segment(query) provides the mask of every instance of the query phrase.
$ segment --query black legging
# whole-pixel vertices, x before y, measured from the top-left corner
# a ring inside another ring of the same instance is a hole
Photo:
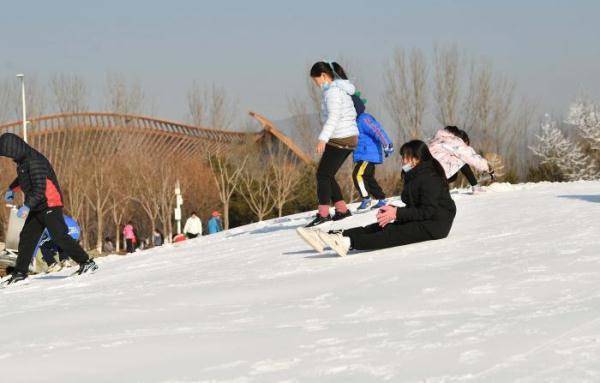
[[[350,149],[344,149],[335,147],[331,145],[326,145],[322,156],[318,166],[316,175],[317,181],[317,193],[320,206],[321,205],[329,205],[330,203],[334,203],[344,200],[340,187],[335,178],[336,174],[348,156],[353,151]]]
[[[402,224],[391,223],[382,228],[376,223],[363,227],[358,227],[342,231],[343,236],[350,237],[352,248],[358,250],[375,250],[421,242],[435,239],[423,226],[420,222],[410,222]]]
[[[478,184],[477,178],[475,176],[472,170],[468,164],[465,164],[464,166],[460,168],[460,172],[466,177],[471,186],[474,186]],[[452,183],[452,182],[456,181],[457,177],[458,177],[458,173],[455,173],[453,176],[448,179],[448,183]]]
[[[375,164],[367,161],[360,161],[355,164],[353,175],[353,180],[356,188],[363,199],[372,196],[376,199],[380,200],[385,199],[385,194],[375,178]]]

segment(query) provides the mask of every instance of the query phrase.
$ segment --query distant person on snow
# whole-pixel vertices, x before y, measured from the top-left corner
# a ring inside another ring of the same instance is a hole
[[[207,225],[208,227],[208,234],[214,234],[219,232],[223,230],[222,223],[220,217],[220,213],[217,211],[213,211]]]
[[[136,248],[137,238],[134,227],[133,228],[133,223],[132,221],[128,221],[123,230],[123,234],[126,244],[126,249],[127,253],[134,253]]]
[[[355,164],[353,172],[353,178],[354,184],[362,199],[361,203],[357,210],[364,211],[370,208],[376,209],[386,205],[386,198],[385,194],[375,178],[375,166],[379,164],[383,163],[384,159],[393,153],[393,144],[386,132],[377,120],[371,115],[365,112],[365,100],[360,99],[360,93],[357,92],[352,98],[357,114],[357,124],[359,132],[358,143],[357,147],[354,151],[353,158]],[[371,207],[372,201],[372,197],[379,201]]]
[[[438,161],[432,156],[425,143],[419,140],[413,140],[403,145],[400,151],[402,157],[404,186],[401,197],[406,206],[398,207],[390,205],[381,207],[377,215],[377,223],[364,227],[359,227],[326,233],[319,230],[302,229],[297,231],[303,239],[316,250],[320,252],[325,246],[329,246],[341,256],[345,256],[350,249],[361,250],[373,250],[444,238],[448,236],[456,213],[456,207],[450,195],[447,181],[444,170]]]
[[[11,133],[5,133],[0,136],[0,155],[13,159],[17,166],[17,177],[11,184],[5,195],[5,201],[12,203],[16,191],[22,191],[25,195],[24,204],[18,211],[18,216],[25,219],[25,223],[20,234],[19,251],[14,271],[9,278],[2,283],[8,285],[27,279],[28,268],[39,240],[44,230],[47,229],[56,244],[64,251],[65,255],[79,264],[78,274],[96,271],[98,266],[81,247],[77,241],[70,237],[63,216],[63,196],[55,173],[49,161],[43,155],[23,141],[19,136]]]
[[[489,173],[492,182],[496,180],[494,171],[490,166],[487,160],[481,156],[470,146],[470,142],[468,134],[455,126],[448,126],[445,128],[437,131],[434,137],[428,144],[430,150],[433,157],[437,159],[443,167],[449,182],[453,182],[457,179],[459,171],[466,177],[471,186],[473,192],[479,191],[478,182],[470,166],[472,166],[480,171]]]
[[[112,253],[116,250],[115,249],[113,242],[110,237],[105,237],[103,245],[103,252],[108,253]]]
[[[187,220],[184,227],[184,233],[188,239],[192,239],[197,237],[202,234],[202,221],[197,215],[195,211],[193,211],[190,216]]]
[[[164,237],[162,233],[159,229],[155,229],[153,233],[152,238],[153,246],[155,247],[162,246],[164,242]]]
[[[321,157],[317,169],[317,192],[319,205],[316,217],[307,227],[318,225],[331,220],[340,220],[351,215],[335,177],[338,171],[352,151],[356,148],[359,133],[356,121],[357,114],[351,97],[355,92],[355,87],[349,82],[345,72],[339,64],[334,62],[330,63],[321,61],[314,64],[309,72],[313,81],[323,92],[321,105],[323,121],[323,127],[319,135],[316,151]],[[335,206],[335,213],[332,218],[329,213],[329,207],[331,203]]]

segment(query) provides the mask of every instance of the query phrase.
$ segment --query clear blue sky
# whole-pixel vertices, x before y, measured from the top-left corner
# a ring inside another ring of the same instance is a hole
[[[305,78],[310,63],[322,58],[344,57],[351,62],[372,103],[377,102],[382,90],[382,68],[397,46],[419,47],[431,52],[434,43],[455,43],[471,54],[490,58],[499,69],[517,80],[520,92],[529,96],[544,110],[562,113],[569,101],[582,90],[600,99],[600,1],[587,0],[554,1],[550,0],[454,1],[339,1],[335,0],[269,1],[53,1],[3,1],[0,5],[0,76],[13,76],[16,72],[34,73],[43,78],[57,72],[81,74],[94,89],[96,102],[101,93],[107,71],[118,72],[138,79],[157,105],[156,113],[162,117],[180,120],[186,115],[186,92],[193,80],[208,84],[215,83],[223,86],[239,100],[240,107],[258,111],[275,119],[287,117],[287,96],[305,93]]]

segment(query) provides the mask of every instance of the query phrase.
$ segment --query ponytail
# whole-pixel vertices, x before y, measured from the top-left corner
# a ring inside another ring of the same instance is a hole
[[[324,73],[328,75],[332,80],[339,79],[347,80],[348,78],[344,70],[341,65],[336,62],[331,62],[319,61],[312,66],[310,72],[310,76],[314,78],[321,76]]]

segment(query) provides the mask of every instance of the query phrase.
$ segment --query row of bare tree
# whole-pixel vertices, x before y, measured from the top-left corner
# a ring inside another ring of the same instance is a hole
[[[474,146],[496,162],[515,178],[522,178],[526,175],[530,154],[527,148],[533,137],[532,130],[536,127],[535,109],[532,103],[518,96],[515,82],[496,70],[489,60],[475,58],[463,52],[455,45],[435,46],[430,55],[418,48],[408,49],[398,48],[383,70],[384,87],[381,91],[381,109],[377,104],[374,95],[365,95],[370,100],[367,109],[375,114],[395,140],[397,145],[411,139],[428,139],[436,130],[448,125],[455,125],[467,130]],[[294,138],[303,143],[305,150],[313,151],[317,134],[320,127],[318,120],[320,113],[318,89],[309,81],[307,85],[308,97],[291,97],[288,103],[294,129]],[[356,79],[353,65],[343,62],[352,81],[360,85],[360,79]]]

